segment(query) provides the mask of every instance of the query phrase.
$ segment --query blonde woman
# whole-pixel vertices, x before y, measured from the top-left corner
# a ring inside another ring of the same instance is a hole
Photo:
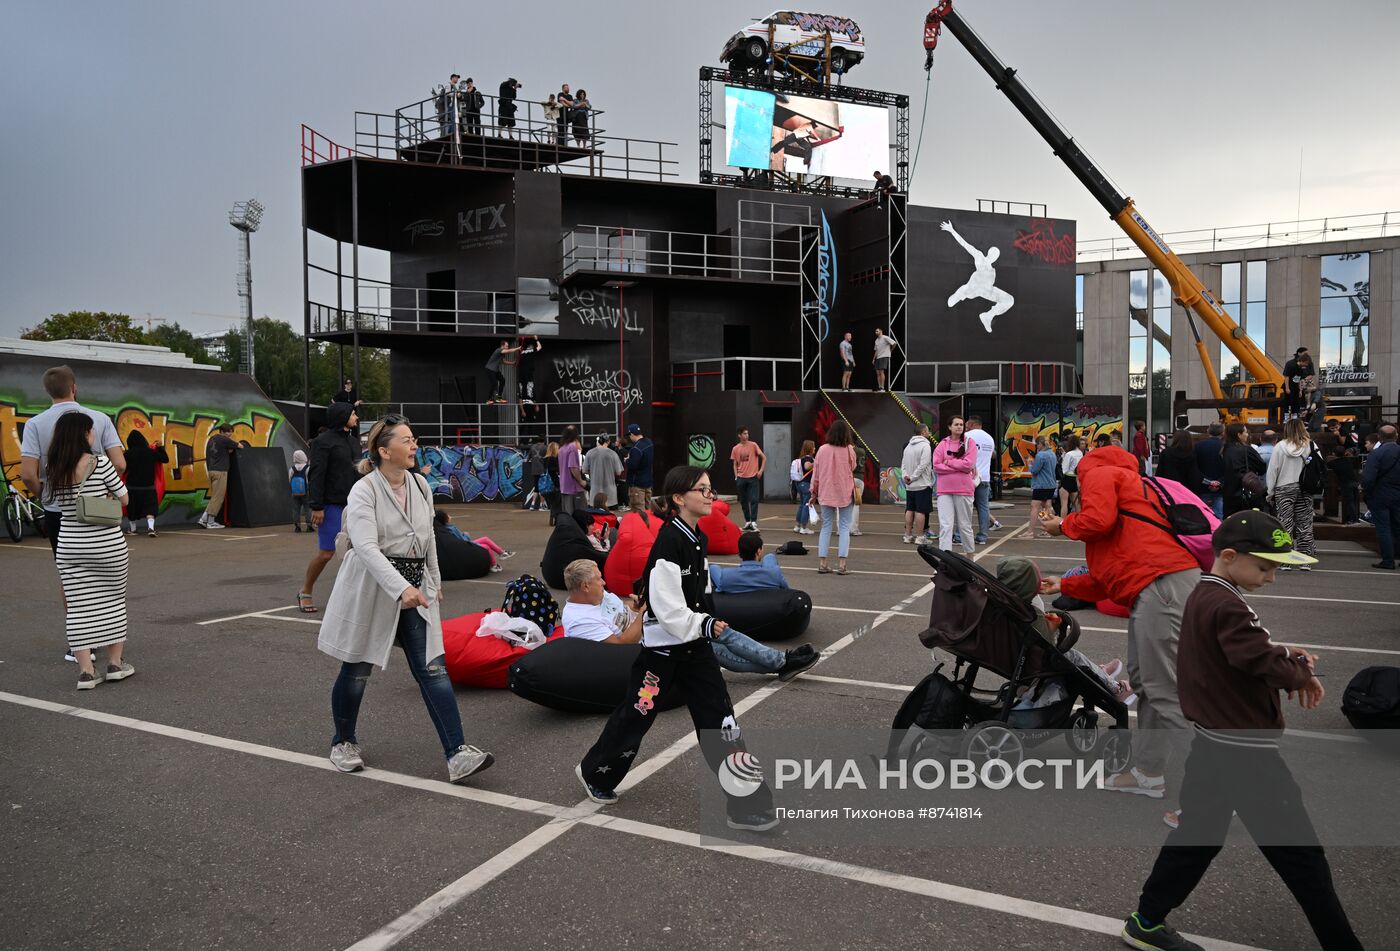
[[[329,760],[343,772],[358,771],[365,766],[356,734],[359,709],[373,667],[386,667],[395,642],[401,647],[443,747],[450,782],[458,783],[493,764],[492,754],[464,743],[461,720],[445,664],[439,606],[443,596],[433,531],[434,505],[428,483],[415,471],[417,442],[405,416],[389,415],[376,422],[368,435],[368,457],[359,464],[363,476],[349,493],[343,521],[351,545],[335,581],[320,631],[318,649],[343,661],[330,698],[335,729]]]
[[[1276,446],[1267,465],[1266,482],[1268,499],[1275,508],[1279,521],[1292,537],[1295,550],[1314,557],[1316,553],[1312,529],[1313,513],[1313,499],[1303,492],[1300,482],[1304,467],[1314,447],[1302,420],[1294,417],[1285,423],[1282,439]],[[1298,565],[1298,570],[1311,571],[1312,565]],[[1294,567],[1284,565],[1279,570],[1289,570]]]

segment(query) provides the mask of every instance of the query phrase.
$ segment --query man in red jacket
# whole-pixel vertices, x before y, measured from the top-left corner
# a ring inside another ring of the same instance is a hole
[[[1147,731],[1140,747],[1135,743],[1135,766],[1108,779],[1105,789],[1161,799],[1165,794],[1165,768],[1172,752],[1167,731],[1176,731],[1184,745],[1189,729],[1177,696],[1177,649],[1185,603],[1201,577],[1197,559],[1167,528],[1164,513],[1149,499],[1139,474],[1139,459],[1120,447],[1110,445],[1093,450],[1078,464],[1081,510],[1062,519],[1046,516],[1042,523],[1049,532],[1085,542],[1087,564],[1091,575],[1101,583],[1111,599],[1129,609],[1127,669],[1130,682],[1138,697],[1138,728]]]

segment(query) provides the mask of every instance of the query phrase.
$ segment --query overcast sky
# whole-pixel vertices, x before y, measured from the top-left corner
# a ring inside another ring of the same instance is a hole
[[[11,335],[55,312],[90,308],[169,318],[199,332],[221,330],[236,311],[235,232],[226,222],[233,201],[257,196],[268,209],[254,244],[256,310],[300,324],[299,125],[303,122],[342,144],[352,142],[355,110],[386,112],[420,99],[453,70],[474,76],[488,93],[508,74],[523,81],[522,98],[542,98],[562,81],[587,88],[610,133],[677,142],[682,181],[695,181],[697,67],[715,60],[729,34],[771,11],[753,0],[682,4],[618,0],[529,2],[266,2],[9,0],[0,45],[0,91],[4,104],[0,186],[0,335]],[[959,0],[958,8],[993,50],[1012,66],[1160,231],[1290,220],[1299,212],[1299,152],[1302,218],[1400,210],[1400,135],[1394,98],[1400,87],[1400,4],[1389,0],[1342,0],[1322,5],[1291,0],[1074,0]],[[935,66],[912,198],[921,204],[974,208],[978,197],[1046,203],[1051,215],[1078,219],[1081,240],[1117,234],[1104,214],[952,38],[945,35]],[[850,84],[910,94],[912,139],[918,139],[924,96],[922,22],[929,3],[849,2],[818,10],[855,17],[866,35],[868,59],[849,75]]]

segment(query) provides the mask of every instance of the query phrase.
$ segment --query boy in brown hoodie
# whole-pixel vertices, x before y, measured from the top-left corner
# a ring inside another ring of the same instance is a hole
[[[1254,509],[1228,516],[1213,535],[1214,564],[1189,597],[1184,608],[1177,667],[1177,685],[1182,711],[1195,728],[1181,793],[1182,819],[1161,850],[1141,894],[1138,910],[1127,919],[1120,937],[1131,947],[1172,951],[1201,948],[1166,925],[1167,914],[1186,900],[1219,852],[1236,812],[1256,842],[1284,834],[1295,845],[1259,844],[1259,848],[1297,900],[1324,949],[1361,949],[1335,891],[1329,866],[1302,801],[1301,792],[1279,751],[1277,740],[1284,728],[1279,690],[1295,695],[1303,709],[1317,708],[1325,690],[1313,672],[1316,655],[1274,643],[1242,594],[1273,582],[1278,566],[1311,564],[1317,560],[1294,550],[1293,540],[1276,518]]]

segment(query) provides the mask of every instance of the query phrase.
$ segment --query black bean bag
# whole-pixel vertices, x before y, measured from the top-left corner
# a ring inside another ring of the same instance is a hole
[[[639,645],[606,644],[574,637],[563,637],[548,642],[516,660],[509,668],[507,686],[516,695],[551,709],[576,713],[610,713],[626,698],[632,668],[641,649]],[[677,689],[662,692],[655,697],[656,709],[667,710],[684,705],[682,692]]]
[[[440,572],[443,581],[462,580],[483,577],[489,573],[491,564],[489,551],[473,543],[463,541],[454,535],[444,526],[435,524],[434,535]]]
[[[565,515],[561,515],[547,543],[540,565],[543,580],[552,588],[565,591],[564,568],[576,559],[587,559],[595,561],[601,573],[606,562],[607,553],[599,551],[589,542],[584,530],[575,519]]]
[[[752,592],[713,595],[715,615],[740,632],[758,641],[781,641],[797,638],[805,632],[809,624],[812,607],[811,597],[803,591],[788,589],[766,589]]]

